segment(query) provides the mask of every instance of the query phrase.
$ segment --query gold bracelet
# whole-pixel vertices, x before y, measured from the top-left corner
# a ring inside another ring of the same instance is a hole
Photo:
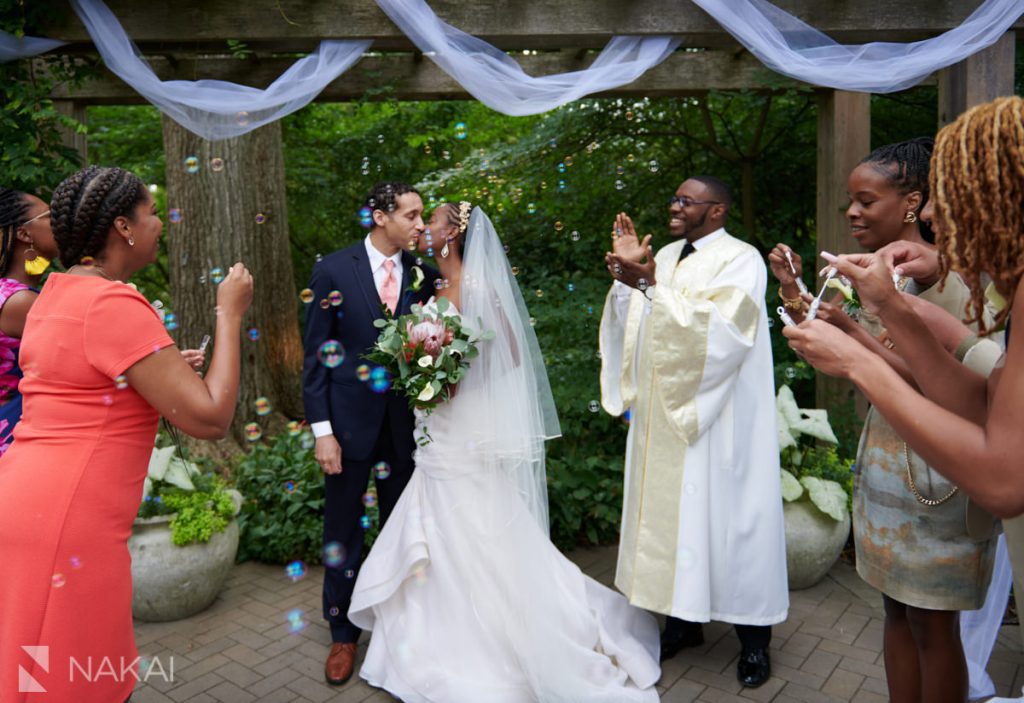
[[[806,304],[804,300],[800,297],[792,298],[786,298],[783,294],[780,286],[778,293],[785,309],[799,312],[803,310]]]

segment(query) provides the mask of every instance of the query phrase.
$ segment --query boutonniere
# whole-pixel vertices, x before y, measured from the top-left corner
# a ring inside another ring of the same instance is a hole
[[[425,278],[425,274],[419,266],[412,266],[412,281],[410,289],[415,292],[419,291]]]

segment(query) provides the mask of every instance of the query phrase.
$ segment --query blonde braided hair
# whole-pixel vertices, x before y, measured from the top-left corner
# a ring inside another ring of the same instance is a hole
[[[989,334],[1005,322],[1024,267],[1024,100],[1015,96],[998,99],[972,108],[939,132],[932,159],[931,188],[935,201],[934,225],[943,279],[950,271],[959,273],[970,290],[971,297],[968,322],[977,322],[982,335]],[[990,275],[1010,304],[996,315],[993,329],[987,329],[984,319],[985,299],[982,276],[985,272]]]

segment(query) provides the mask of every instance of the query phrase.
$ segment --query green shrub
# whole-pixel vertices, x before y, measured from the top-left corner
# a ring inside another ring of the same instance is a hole
[[[271,563],[287,563],[298,559],[312,564],[321,562],[324,499],[323,474],[313,455],[308,439],[303,442],[303,436],[285,432],[265,443],[258,443],[238,463],[235,473],[236,486],[245,499],[238,519],[241,531],[239,561],[253,559]]]

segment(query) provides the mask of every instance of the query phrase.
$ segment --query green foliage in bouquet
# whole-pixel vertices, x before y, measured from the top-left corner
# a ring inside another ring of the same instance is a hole
[[[235,471],[236,485],[245,497],[239,519],[240,532],[239,561],[253,559],[270,563],[287,563],[297,559],[312,564],[321,561],[324,497],[323,474],[314,457],[308,435],[284,432],[268,443],[257,443],[249,453],[240,459]]]
[[[161,515],[173,515],[170,526],[172,542],[179,546],[208,542],[214,534],[223,531],[235,514],[235,505],[223,479],[210,472],[203,473],[195,463],[175,455],[176,447],[154,448],[150,462],[144,488],[143,498],[138,514],[139,518],[149,518]]]
[[[790,502],[798,500],[806,495],[810,501],[824,513],[840,522],[849,511],[852,489],[851,461],[841,459],[834,447],[820,447],[813,444],[815,440],[836,445],[838,441],[828,421],[827,411],[820,409],[801,409],[797,405],[791,389],[783,384],[777,393],[777,411],[783,500]]]
[[[453,387],[463,378],[469,367],[469,360],[478,355],[478,342],[492,340],[495,336],[493,331],[476,332],[463,325],[460,317],[445,315],[451,303],[443,297],[436,300],[437,317],[426,313],[422,305],[412,305],[410,314],[394,318],[389,315],[373,323],[381,330],[377,342],[364,358],[385,368],[393,378],[393,387],[409,399],[410,408],[430,410],[437,405],[450,399]]]

